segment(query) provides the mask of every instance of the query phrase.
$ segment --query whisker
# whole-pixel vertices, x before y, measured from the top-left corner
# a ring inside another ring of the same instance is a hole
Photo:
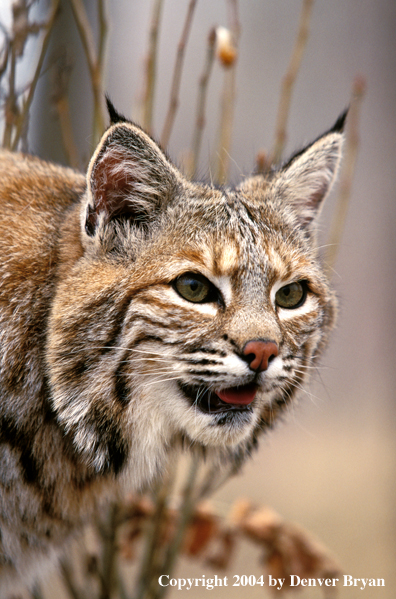
[[[315,395],[296,381],[291,380],[291,385],[298,389],[302,392],[308,396],[315,405],[316,405],[317,400],[319,402],[321,401],[320,397],[319,397]]]
[[[140,372],[126,373],[126,377],[129,378],[142,377],[146,377],[153,376],[161,374],[169,374],[169,369],[164,369],[160,370],[143,372]]]
[[[332,368],[328,366],[324,366],[312,365],[314,366],[308,365],[303,365],[299,368],[306,370],[325,370],[330,369]],[[298,367],[297,367],[293,369],[296,371],[297,371]]]
[[[168,381],[174,380],[178,380],[179,378],[179,376],[174,376],[176,377],[171,377],[148,382],[147,385],[148,386],[149,386],[156,383],[162,383]]]
[[[164,362],[168,364],[169,364],[169,359],[165,359],[152,357],[150,358],[128,358],[127,360],[123,360],[118,363],[129,363],[131,364],[139,362],[147,363],[148,362]]]

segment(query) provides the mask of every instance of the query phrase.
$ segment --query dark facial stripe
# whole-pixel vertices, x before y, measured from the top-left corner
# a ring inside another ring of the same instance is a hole
[[[12,449],[17,451],[20,455],[19,460],[24,481],[29,485],[33,484],[39,486],[39,474],[40,470],[31,450],[28,439],[34,435],[34,426],[32,431],[25,431],[24,427],[12,421],[10,417],[3,416],[0,421],[0,443],[8,444]]]
[[[132,300],[132,296],[128,295],[122,300],[121,304],[118,309],[117,317],[114,318],[114,323],[112,328],[102,350],[103,355],[107,353],[112,350],[112,348],[116,346],[118,341],[125,321],[125,317]]]
[[[197,346],[197,347],[190,348],[188,349],[188,353],[205,353],[214,355],[218,355],[221,357],[226,357],[227,353],[221,350],[221,351],[214,349]]]
[[[98,414],[95,406],[90,414],[90,418],[97,434],[97,439],[96,446],[94,451],[103,453],[107,458],[106,462],[103,466],[101,472],[102,475],[113,473],[116,475],[123,469],[128,457],[128,447],[121,434],[120,428],[116,422],[114,422],[113,414],[110,408],[106,414]]]
[[[126,366],[130,359],[130,352],[125,352],[122,357],[118,366],[113,375],[115,396],[118,402],[122,408],[127,406],[129,402],[130,392],[127,378],[125,370]]]
[[[189,364],[196,365],[213,365],[217,366],[222,364],[222,362],[217,360],[202,358],[204,359],[196,359],[180,357],[177,359],[181,362],[185,362]]]

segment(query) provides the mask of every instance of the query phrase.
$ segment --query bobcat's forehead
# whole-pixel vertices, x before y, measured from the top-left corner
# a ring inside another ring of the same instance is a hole
[[[229,193],[226,197],[222,196],[215,202],[213,197],[209,210],[203,211],[194,209],[183,215],[177,214],[169,230],[163,230],[163,246],[169,255],[169,248],[172,243],[173,258],[180,257],[180,268],[203,269],[202,275],[236,281],[242,279],[256,279],[268,285],[273,279],[288,280],[292,275],[304,276],[312,263],[312,249],[304,241],[304,237],[288,223],[282,222],[280,226],[274,227],[273,209],[265,206],[260,209],[248,205],[238,195]],[[280,221],[279,214],[276,219]]]
[[[208,235],[201,227],[201,234],[195,238],[191,246],[187,243],[175,250],[175,254],[179,254],[182,259],[192,264],[196,263],[197,266],[200,267],[216,276],[232,276],[240,268],[241,260],[241,246],[240,241],[233,235],[224,230],[221,236],[217,235]],[[167,237],[165,236],[164,240],[167,245]]]
[[[211,260],[211,267],[213,270],[214,275],[221,277],[230,277],[240,268],[240,246],[235,238],[227,237],[222,244],[217,244],[210,256]]]

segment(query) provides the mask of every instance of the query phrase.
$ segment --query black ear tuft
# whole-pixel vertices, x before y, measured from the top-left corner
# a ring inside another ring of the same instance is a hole
[[[310,223],[316,219],[325,198],[329,192],[336,177],[340,161],[344,136],[343,129],[348,111],[344,111],[333,127],[311,144],[294,155],[285,166],[278,171],[275,186],[277,196],[290,206],[294,211],[300,226],[305,227],[310,226]]]
[[[329,131],[328,133],[343,133],[344,131],[347,116],[349,111],[349,107],[348,106],[341,114],[333,126]]]
[[[106,94],[106,103],[110,119],[111,124],[113,125],[120,122],[128,122],[128,119],[122,115],[123,114],[118,113],[110,99]]]

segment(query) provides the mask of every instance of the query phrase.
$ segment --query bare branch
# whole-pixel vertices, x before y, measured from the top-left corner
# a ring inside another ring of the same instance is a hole
[[[82,0],[70,0],[73,13],[85,53],[90,74],[93,95],[94,111],[93,136],[93,143],[96,144],[103,132],[105,127],[104,95],[103,93],[101,65],[99,58],[100,52],[103,52],[104,40],[99,41],[99,48],[103,49],[97,52],[95,45],[92,29]],[[101,31],[101,35],[105,35],[106,30],[102,23],[100,27]],[[101,19],[104,20],[104,10],[101,14]]]
[[[239,17],[238,0],[228,0],[227,7],[228,5],[228,17],[229,25],[234,37],[234,43],[237,44],[239,40],[240,36],[241,29]]]
[[[193,512],[195,506],[196,500],[194,496],[195,485],[199,466],[200,457],[194,454],[191,459],[190,469],[188,473],[186,482],[182,498],[178,527],[172,541],[168,547],[165,561],[161,569],[161,571],[171,575],[175,566],[176,560],[181,548],[186,529]],[[155,599],[161,599],[166,591],[166,587],[158,587],[155,595]]]
[[[102,569],[101,584],[100,599],[109,599],[112,595],[112,591],[115,586],[115,582],[116,566],[115,562],[117,549],[116,540],[116,533],[119,508],[115,502],[109,508],[107,521],[101,531],[103,540],[102,547]]]
[[[229,164],[231,142],[232,138],[232,129],[234,112],[235,94],[235,71],[233,67],[224,74],[224,81],[222,97],[221,122],[220,126],[219,145],[217,160],[217,167],[215,179],[218,184],[224,184],[227,180]]]
[[[80,589],[78,589],[75,583],[73,576],[73,570],[71,565],[67,558],[63,558],[60,563],[60,569],[62,574],[62,578],[65,586],[69,594],[72,599],[85,599],[85,597],[82,593]]]
[[[182,33],[178,46],[172,81],[170,99],[168,110],[161,137],[161,146],[165,149],[168,145],[174,122],[179,102],[179,94],[182,70],[186,46],[190,31],[195,7],[198,0],[190,0],[188,8],[187,14]]]
[[[224,76],[220,129],[217,160],[216,179],[217,183],[222,184],[226,182],[228,176],[230,153],[232,137],[233,122],[236,93],[236,65],[237,51],[240,33],[240,26],[238,14],[238,7],[237,0],[228,0],[230,26],[232,33],[232,39],[229,43],[233,46],[232,51],[224,52],[218,51],[219,57],[223,65],[226,69]],[[224,55],[233,57],[231,61],[224,59]]]
[[[206,122],[205,115],[205,111],[209,79],[211,74],[214,61],[214,53],[216,37],[216,32],[214,28],[209,32],[206,56],[204,68],[199,81],[198,99],[197,106],[195,128],[194,128],[192,145],[191,162],[189,166],[189,175],[192,179],[196,174],[197,166],[199,158],[203,132]]]
[[[10,148],[13,128],[18,120],[18,115],[17,96],[15,87],[16,73],[16,55],[15,46],[12,39],[10,45],[10,62],[8,84],[8,91],[5,102],[5,125],[3,137],[3,148]]]
[[[14,148],[14,143],[12,137],[14,127],[17,127],[18,137],[18,142],[23,133],[27,134],[27,111],[20,114],[19,95],[16,90],[16,74],[17,60],[23,56],[24,50],[29,36],[38,34],[44,28],[48,27],[48,23],[38,23],[29,21],[29,12],[32,5],[25,0],[18,0],[12,4],[12,36],[8,41],[8,45],[10,53],[9,70],[8,91],[5,103],[5,125],[3,141],[3,146],[9,148]],[[3,74],[5,71],[6,63],[2,63]],[[36,82],[34,78],[32,84],[35,87]],[[36,70],[37,79],[39,75]],[[44,36],[44,45],[46,40]]]
[[[98,0],[98,7],[99,29],[99,41],[98,58],[98,62],[103,76],[104,60],[105,60],[106,44],[108,29],[108,25],[106,15],[105,0]]]
[[[163,529],[166,524],[166,516],[169,498],[174,482],[175,472],[176,474],[177,460],[172,464],[170,464],[164,480],[159,482],[157,489],[155,510],[149,527],[145,536],[145,543],[136,594],[136,599],[143,599],[146,595],[147,590],[151,586],[153,578],[156,572],[156,567],[159,559],[158,554],[160,547],[159,539],[161,538]]]
[[[142,120],[142,124],[146,131],[151,132],[152,130],[153,111],[154,99],[158,45],[158,41],[159,27],[163,3],[163,0],[154,0],[149,36],[149,47],[146,60],[145,85],[143,100]]]
[[[329,276],[334,267],[344,229],[350,199],[356,161],[359,145],[359,129],[361,106],[365,94],[366,86],[364,78],[358,76],[353,83],[352,90],[352,97],[347,120],[345,150],[339,188],[339,192],[333,218],[327,245],[327,252],[325,260],[326,271]]]
[[[56,62],[53,94],[52,99],[57,111],[60,125],[63,143],[66,154],[68,164],[77,170],[80,166],[79,154],[74,140],[72,122],[70,113],[70,109],[67,92],[70,77],[72,69],[72,63],[66,49],[64,49]]]
[[[11,149],[15,151],[23,133],[24,124],[27,118],[33,99],[36,88],[42,69],[43,64],[47,51],[52,30],[58,10],[60,2],[60,0],[52,0],[51,5],[50,15],[45,26],[45,32],[39,57],[34,75],[29,87],[29,91],[27,97],[24,102],[21,112],[19,116],[13,140],[12,139]]]
[[[278,163],[281,159],[284,146],[286,141],[288,120],[292,95],[296,78],[299,70],[309,34],[309,27],[314,0],[303,0],[298,32],[293,49],[288,69],[283,79],[282,83],[276,123],[274,147],[272,153],[270,163]]]
[[[4,44],[0,52],[0,81],[5,73],[7,68],[10,48],[10,40],[8,35],[5,29],[0,22],[0,30],[4,36]]]

